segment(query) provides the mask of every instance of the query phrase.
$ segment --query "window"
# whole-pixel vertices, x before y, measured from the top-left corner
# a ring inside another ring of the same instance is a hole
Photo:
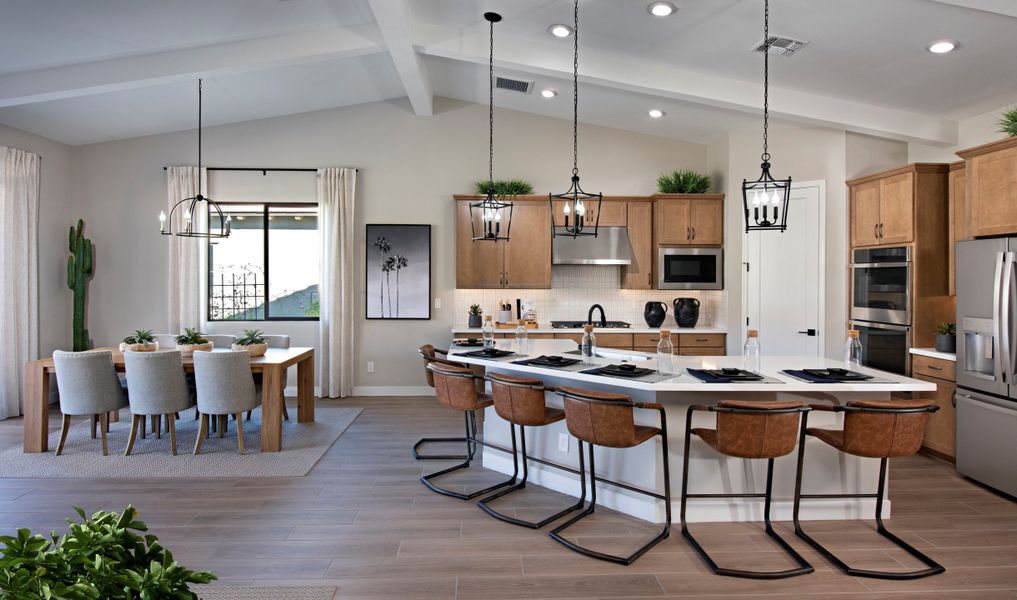
[[[210,241],[208,248],[208,317],[209,321],[317,320],[319,315],[320,239],[318,228],[318,207],[313,204],[253,203],[246,204],[220,203],[223,213],[232,217],[230,238]],[[218,227],[218,216],[209,217],[211,227]]]

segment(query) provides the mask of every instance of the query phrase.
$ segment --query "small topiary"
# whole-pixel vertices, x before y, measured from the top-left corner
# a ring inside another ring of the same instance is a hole
[[[710,176],[701,174],[690,170],[676,170],[670,173],[665,173],[660,175],[657,180],[657,188],[660,193],[673,194],[702,194],[710,191],[712,183]]]

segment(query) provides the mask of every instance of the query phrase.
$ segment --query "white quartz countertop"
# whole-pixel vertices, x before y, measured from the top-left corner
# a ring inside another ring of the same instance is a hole
[[[939,352],[932,348],[911,348],[909,353],[913,354],[955,362],[956,362],[956,353]]]
[[[742,356],[675,356],[677,366],[682,369],[682,375],[656,383],[595,375],[566,370],[515,364],[511,362],[533,356],[561,354],[575,358],[565,352],[575,349],[575,344],[567,340],[530,340],[527,344],[526,352],[499,359],[458,356],[454,359],[459,362],[482,365],[489,368],[505,371],[606,385],[627,389],[661,392],[825,392],[832,393],[861,392],[885,393],[890,392],[936,391],[936,384],[863,367],[855,370],[871,375],[881,381],[866,383],[815,384],[798,380],[782,373],[786,369],[842,367],[843,362],[820,357],[792,356],[762,356],[759,373],[774,381],[770,383],[705,383],[686,373],[684,369],[717,369],[725,367],[742,368]],[[636,351],[603,349],[611,356],[594,358],[594,366],[630,362],[649,368],[656,368],[655,355]],[[502,340],[496,345],[501,349],[516,351],[515,340]],[[449,354],[456,355],[471,352],[477,348],[452,348]]]
[[[594,327],[594,333],[645,334],[657,334],[662,329],[668,329],[674,334],[727,334],[726,328],[708,327],[680,328],[676,326],[669,326],[665,325],[660,328],[639,327],[635,326],[628,328],[606,328]],[[583,332],[583,328],[562,328],[540,327],[526,330],[530,333],[557,333],[566,334]],[[481,328],[471,328],[464,326],[452,328],[452,334],[470,335],[472,337],[480,337],[482,333]],[[509,333],[514,334],[515,328],[495,329],[495,333]]]

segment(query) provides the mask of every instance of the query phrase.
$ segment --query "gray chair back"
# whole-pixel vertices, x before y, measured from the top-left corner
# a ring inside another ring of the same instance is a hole
[[[263,335],[269,348],[277,348],[288,349],[290,346],[290,336],[286,335]]]
[[[233,414],[252,410],[260,404],[260,396],[250,366],[250,357],[247,351],[220,351],[218,352],[197,352],[193,354],[198,409],[202,414],[217,415]]]
[[[128,406],[125,394],[113,363],[112,352],[108,350],[99,350],[80,352],[66,352],[57,350],[53,355],[62,412],[67,415],[93,415],[113,411]]]
[[[176,346],[175,335],[171,334],[154,334],[154,338],[159,344],[160,349],[172,349]]]
[[[177,351],[161,351],[157,352],[128,352],[124,355],[129,395],[130,412],[135,415],[163,415],[183,411],[195,405],[193,398],[188,386],[182,364],[181,353]]]
[[[236,339],[237,336],[221,334],[204,334],[204,337],[214,344],[214,348],[229,350]]]

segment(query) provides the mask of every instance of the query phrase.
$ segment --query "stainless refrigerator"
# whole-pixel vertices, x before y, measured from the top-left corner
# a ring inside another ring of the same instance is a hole
[[[957,329],[956,468],[962,474],[1008,494],[1017,496],[1017,237],[975,240],[958,242],[956,248]]]

